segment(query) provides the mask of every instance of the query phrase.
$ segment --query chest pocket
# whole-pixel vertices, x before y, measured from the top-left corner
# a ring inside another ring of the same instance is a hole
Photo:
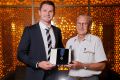
[[[91,45],[86,46],[86,48],[84,48],[83,52],[83,56],[86,57],[85,62],[87,63],[91,63],[95,62],[95,52],[93,44]]]

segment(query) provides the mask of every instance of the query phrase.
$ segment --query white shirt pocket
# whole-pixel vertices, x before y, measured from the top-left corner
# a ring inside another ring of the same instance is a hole
[[[85,63],[94,63],[95,59],[95,53],[93,49],[89,48],[88,49],[86,48],[87,49],[83,51],[83,54],[86,58]]]

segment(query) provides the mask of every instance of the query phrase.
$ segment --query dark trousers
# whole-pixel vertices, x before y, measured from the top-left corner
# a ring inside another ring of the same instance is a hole
[[[46,70],[45,75],[43,80],[60,80],[62,78],[67,78],[68,76],[68,71],[60,71],[56,70],[54,71],[47,71]]]
[[[94,75],[96,76],[86,77],[69,77],[69,79],[67,80],[99,80],[98,76]]]

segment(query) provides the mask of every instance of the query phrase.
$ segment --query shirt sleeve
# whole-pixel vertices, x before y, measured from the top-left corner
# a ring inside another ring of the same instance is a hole
[[[66,44],[66,48],[68,48],[69,50],[71,44],[72,47],[71,43],[71,40],[68,40]]]
[[[106,61],[107,60],[105,52],[103,46],[102,42],[100,38],[97,38],[95,45],[95,62],[99,62]]]

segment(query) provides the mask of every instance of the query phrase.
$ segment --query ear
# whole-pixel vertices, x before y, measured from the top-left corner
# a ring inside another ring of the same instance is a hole
[[[91,31],[91,26],[92,25],[88,26],[88,33],[92,32]]]
[[[39,17],[41,14],[40,10],[39,9],[38,11]]]

